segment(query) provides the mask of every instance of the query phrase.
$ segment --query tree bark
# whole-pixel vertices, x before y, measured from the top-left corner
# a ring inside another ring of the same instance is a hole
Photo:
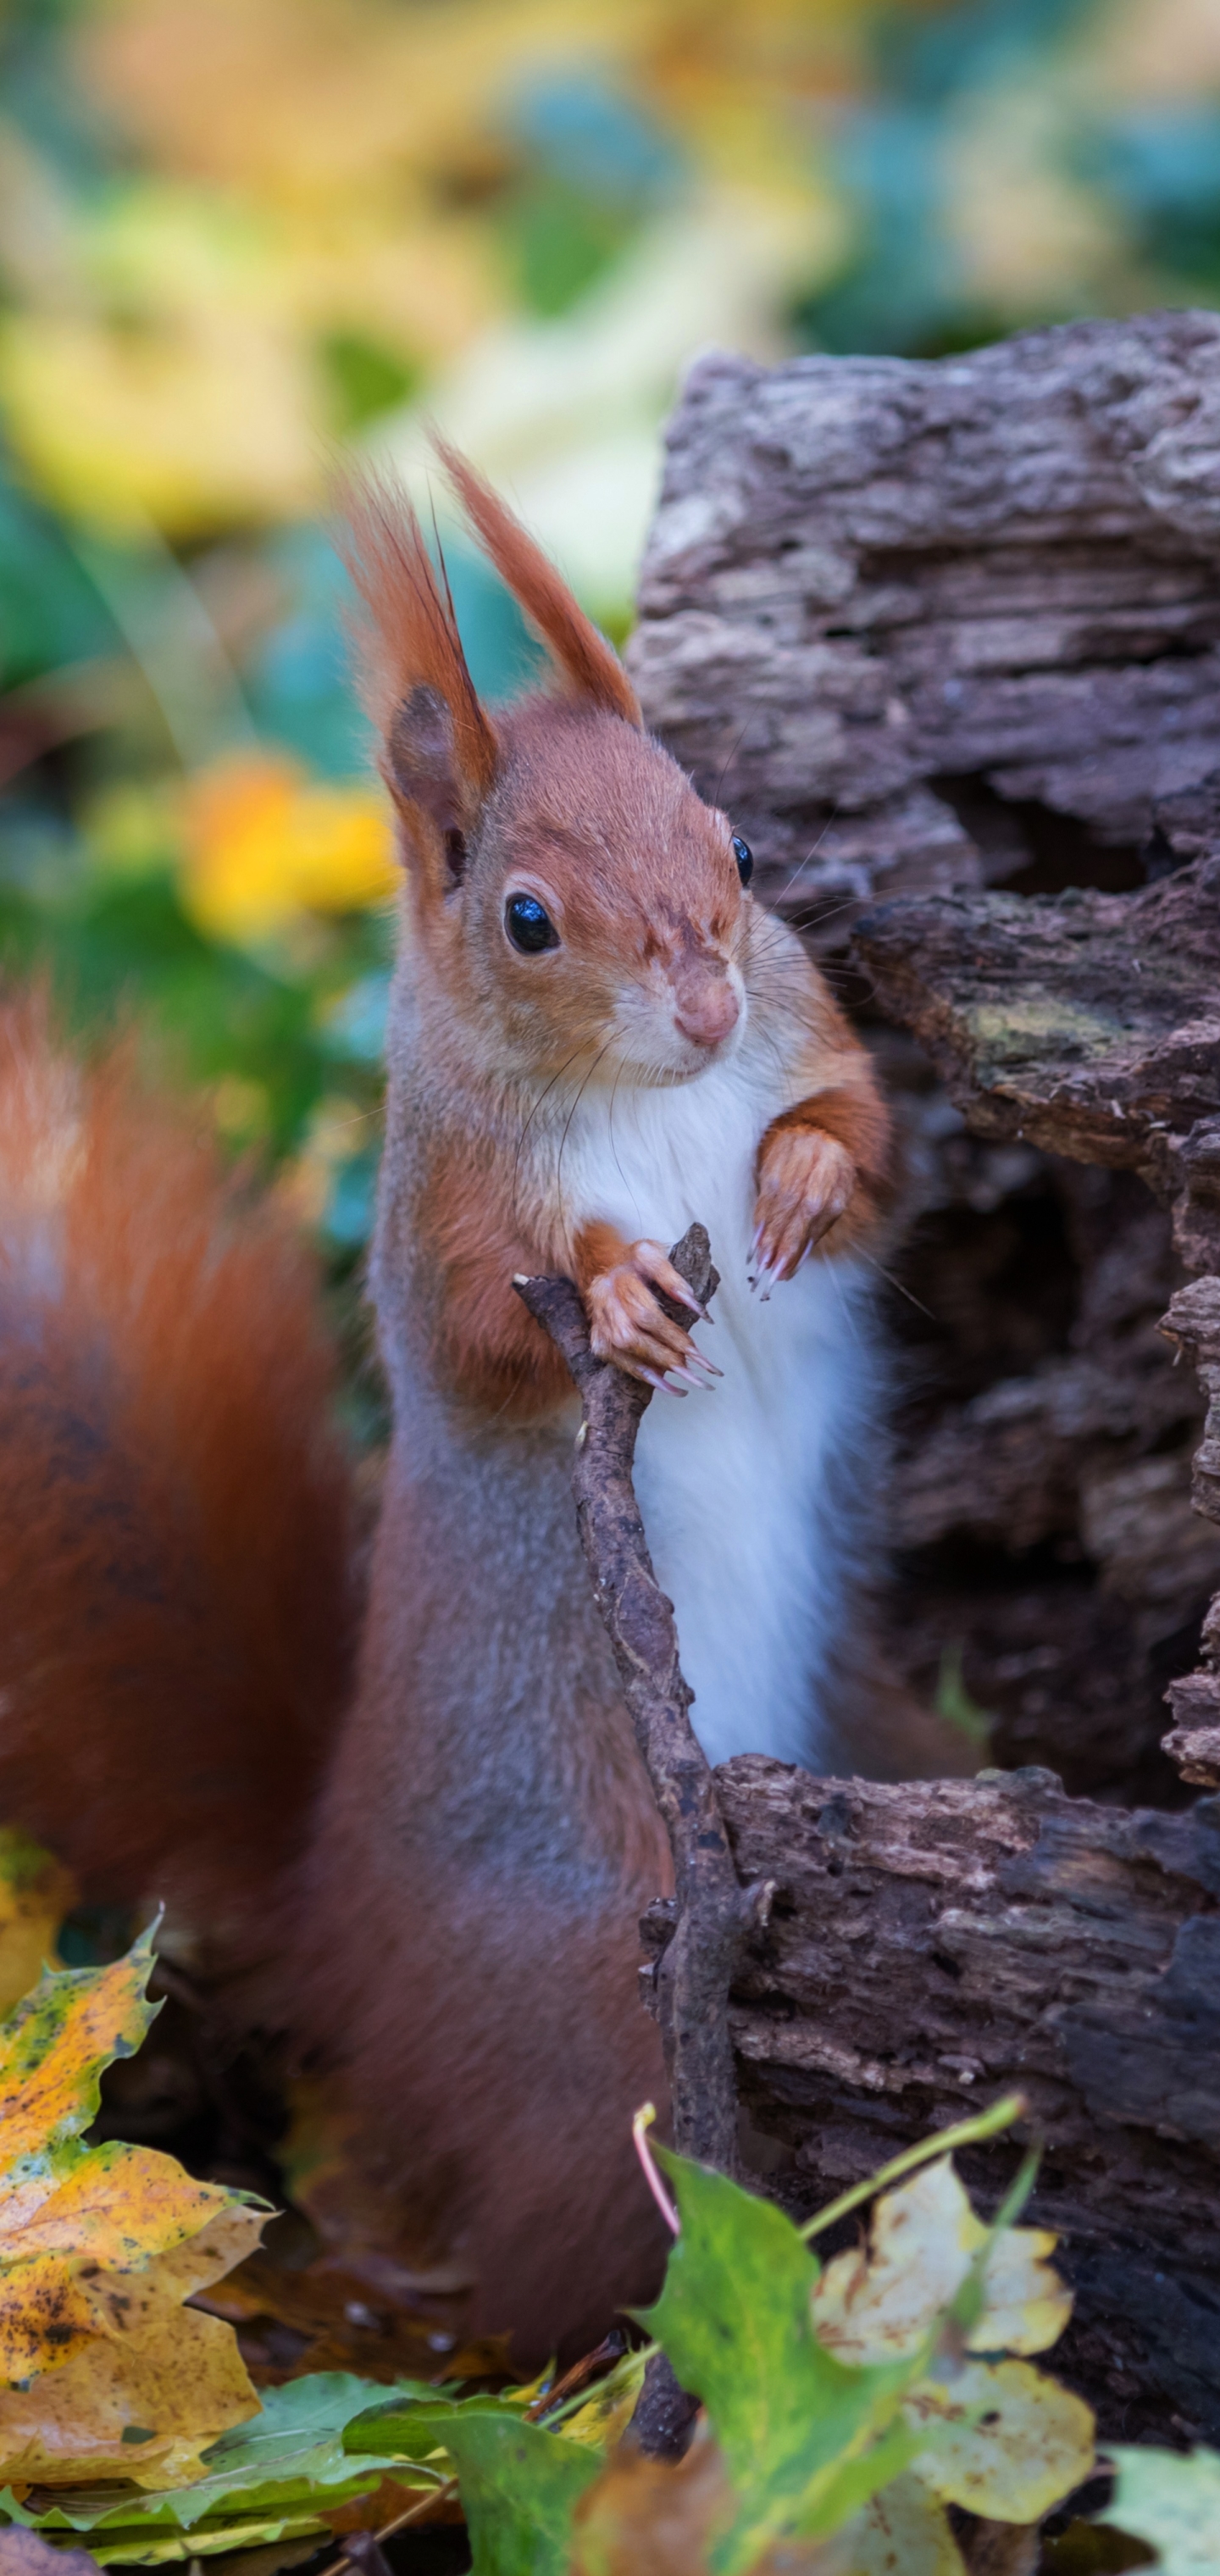
[[[1190,1269],[1220,1269],[1220,849],[1137,894],[1109,895],[1078,889],[1052,900],[997,894],[904,899],[863,917],[852,936],[883,1010],[914,1031],[976,1134],[1028,1141],[1077,1162],[1133,1169],[1172,1206],[1178,1252]]]
[[[671,1845],[676,1896],[651,1908],[657,1933],[649,1992],[661,2030],[670,2087],[674,2142],[681,2151],[725,2172],[736,2163],[736,2103],[727,2018],[728,1989],[749,1929],[764,1917],[769,1889],[742,1887],[729,1852],[710,1767],[688,1718],[693,1695],[681,1671],[673,1608],[656,1581],[631,1477],[638,1427],[653,1390],[593,1355],[582,1301],[573,1283],[562,1277],[518,1278],[517,1292],[560,1349],[579,1390],[584,1410],[574,1458],[573,1487],[582,1546],[637,1740]],[[695,1224],[669,1256],[704,1307],[718,1284],[705,1229]],[[678,1309],[662,1296],[667,1311],[680,1320]]]
[[[728,2018],[729,1989],[751,1930],[763,1926],[772,1894],[768,1881],[742,1886],[730,1852],[711,1770],[688,1718],[693,1695],[681,1670],[673,1608],[656,1581],[631,1475],[639,1425],[653,1390],[593,1356],[583,1304],[573,1282],[562,1277],[517,1278],[518,1295],[560,1349],[582,1397],[583,1415],[574,1458],[573,1490],[583,1551],[641,1753],[670,1842],[675,1876],[674,1899],[657,1898],[648,1913],[651,1955],[645,1970],[646,2000],[659,2022],[670,2092],[673,2139],[681,2152],[726,2173],[737,2167],[738,2104]],[[635,2441],[649,2455],[680,2457],[689,2439],[698,2403],[680,2387],[664,2354],[651,2361],[631,2424]],[[695,1224],[669,1257],[705,1308],[719,1285],[705,1228]],[[676,1321],[684,1317],[664,1293],[659,1301]]]
[[[905,1115],[913,1180],[894,1322],[923,1374],[904,1404],[889,1522],[902,1553],[889,1608],[893,1652],[925,1691],[953,1652],[1009,1763],[1027,1746],[1135,1809],[1069,1798],[1045,1767],[904,1787],[820,1780],[750,1757],[716,1775],[739,1876],[773,1878],[779,1892],[731,1998],[738,2081],[758,2171],[791,2206],[811,2209],[906,2144],[1015,2083],[1046,2143],[1033,2214],[1058,2232],[1077,2307],[1062,2358],[1114,2436],[1220,2440],[1220,1798],[1171,1814],[1139,1806],[1139,1784],[1173,1795],[1154,1753],[1168,1680],[1183,1779],[1220,1786],[1220,1601],[1198,1627],[1220,1570],[1220,1278],[1220,1231],[1220,318],[1177,313],[1069,326],[938,362],[802,359],[770,371],[718,356],[695,367],[670,428],[664,488],[644,567],[633,666],[647,718],[756,850],[758,890],[796,922],[836,973]],[[994,2203],[1014,2153],[999,2143],[964,2159],[968,2181]]]
[[[905,1128],[910,1190],[886,1322],[900,1356],[894,1468],[883,1502],[895,1573],[881,1609],[888,1657],[910,1694],[980,1711],[997,1760],[1054,1765],[1076,1791],[1139,1800],[1176,1794],[1160,1745],[1164,1690],[1196,1662],[1201,1619],[1220,1574],[1220,1538],[1188,1511],[1188,1462],[1202,1423],[1197,1385],[1156,1330],[1185,1270],[1212,1266],[1220,1224],[1220,1133],[1214,1088],[1220,800],[1220,319],[1202,312],[1070,325],[939,361],[803,358],[770,370],[721,356],[695,366],[671,424],[662,498],[646,554],[632,661],[648,719],[755,848],[759,891],[799,923],[857,1012]],[[846,941],[869,905],[871,924],[852,964]],[[1062,1082],[1053,1101],[1039,1089],[1041,1062]]]
[[[759,857],[759,890],[802,918],[912,888],[928,893],[1001,881],[1029,866],[1029,806],[1041,808],[1043,856],[1053,843],[1048,816],[1112,851],[1130,851],[1155,831],[1162,802],[1198,790],[1219,768],[1220,318],[1206,311],[1064,325],[939,361],[804,357],[771,370],[717,354],[694,366],[669,430],[663,494],[645,556],[631,662],[648,718],[708,791],[716,785]]]
[[[740,2090],[769,2189],[804,2211],[825,2202],[909,2143],[1017,2086],[1046,2145],[1031,2217],[1061,2232],[1060,2262],[1076,2293],[1076,2315],[1062,2359],[1109,2425],[1218,2439],[1220,2405],[1220,1799],[1181,1814],[1132,1813],[1067,1799],[1052,1776],[1036,1771],[903,1786],[820,1781],[761,1757],[740,1757],[715,1775],[740,1875],[776,1881],[771,1918],[734,1990],[731,2016]],[[1015,2153],[1003,2142],[962,2159],[967,2180],[993,2203],[1011,2174]]]

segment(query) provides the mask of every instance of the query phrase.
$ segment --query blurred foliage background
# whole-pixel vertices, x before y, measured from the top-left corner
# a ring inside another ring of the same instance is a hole
[[[44,961],[79,1026],[137,1009],[228,1145],[265,1157],[344,1279],[369,1226],[394,877],[387,822],[345,670],[342,575],[324,531],[327,473],[345,448],[387,459],[426,497],[424,418],[436,418],[512,496],[609,631],[621,638],[659,463],[659,427],[688,357],[703,346],[940,354],[1029,323],[1220,295],[1220,0],[534,0],[0,0],[0,953],[6,973]],[[495,694],[520,686],[535,658],[512,604],[443,519],[451,577],[477,683]]]

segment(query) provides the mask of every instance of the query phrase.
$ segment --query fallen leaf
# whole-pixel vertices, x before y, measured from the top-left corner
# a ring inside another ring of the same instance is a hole
[[[918,2477],[906,2473],[869,2501],[859,2516],[827,2545],[825,2576],[966,2576],[966,2571],[944,2511]]]
[[[460,2332],[464,2300],[430,2300],[426,2308],[387,2265],[375,2272],[339,2262],[327,2254],[300,2268],[280,2262],[272,2248],[260,2246],[202,2298],[200,2304],[237,2326],[242,2349],[257,2385],[275,2384],[310,2373],[345,2371],[390,2385],[407,2378],[425,2381],[435,2373],[449,2379],[508,2377],[507,2337],[464,2340]]]
[[[1164,2576],[1220,2576],[1220,2453],[1202,2447],[1185,2456],[1153,2448],[1109,2446],[1109,2454],[1119,2473],[1111,2505],[1098,2519],[1156,2548]]]
[[[0,2494],[0,2509],[24,2526],[50,2532],[84,2532],[98,2562],[148,2563],[213,2554],[327,2530],[333,2509],[377,2491],[392,2463],[374,2454],[356,2459],[343,2449],[343,2428],[383,2393],[378,2386],[347,2374],[319,2374],[267,2392],[262,2411],[212,2442],[199,2474],[181,2487],[141,2493],[137,2487],[64,2488],[43,2505]],[[401,2505],[404,2486],[423,2488],[437,2481],[423,2472],[398,2476],[393,2483]],[[195,2317],[194,2323],[218,2331],[213,2320]]]
[[[474,2576],[566,2576],[570,2564],[572,2517],[579,2499],[601,2474],[601,2457],[587,2446],[567,2442],[502,2410],[497,2416],[467,2402],[445,2439],[457,2467],[462,2505],[469,2530]]]
[[[874,2364],[911,2357],[955,2298],[989,2232],[977,2218],[947,2156],[916,2173],[911,2180],[882,2196],[874,2206],[868,2244],[845,2251],[829,2264],[813,2291],[813,2315],[818,2338],[844,2362]],[[1056,2239],[1045,2231],[1005,2228],[998,2235],[982,2270],[983,2309],[965,2340],[970,2351],[1032,2353],[1055,2342],[1071,2315],[1071,2295],[1047,2261]]]
[[[51,1855],[18,1828],[0,1826],[0,2014],[5,2014],[37,1983],[44,1966],[55,1958],[58,1928],[76,1901],[76,1886],[71,1876]]]
[[[249,2416],[259,2405],[231,2331],[219,2321],[170,2303],[161,2315],[117,2341],[88,2342],[67,2365],[36,2378],[26,2390],[0,2391],[0,2437],[3,2478],[55,2485],[110,2475],[130,2477],[139,2487],[172,2486],[201,2474],[203,2450],[215,2440],[217,2428]]]
[[[219,2277],[257,2242],[267,2211],[231,2192],[196,2182],[168,2155],[115,2142],[88,2149],[81,2140],[98,2107],[102,2070],[114,2058],[134,2054],[156,2014],[145,1993],[153,1955],[150,1929],[125,1958],[99,1970],[47,1971],[0,2031],[0,2358],[0,2474],[52,2482],[112,2472],[143,2485],[176,2484],[197,2471],[201,2451],[229,2426],[256,2411],[258,2402],[229,2326],[183,2308],[184,2300]]]
[[[581,2499],[574,2516],[572,2576],[705,2576],[716,2539],[730,2528],[737,2508],[722,2457],[702,2417],[685,2459],[676,2465],[650,2459],[626,2443],[609,2461],[601,2479]],[[944,2511],[917,2479],[904,2475],[893,2482],[831,2539],[820,2541],[781,2540],[751,2567],[751,2576],[966,2576]]]
[[[78,2549],[56,2549],[30,2531],[12,2528],[0,2531],[0,2576],[91,2576],[96,2563],[86,2551]]]
[[[685,2458],[676,2464],[649,2458],[632,2445],[623,2445],[608,2462],[602,2476],[580,2498],[574,2512],[572,2576],[701,2576],[707,2565],[707,2547],[714,2534],[731,2526],[737,2506],[721,2454],[703,2417]],[[807,2551],[792,2567],[809,2563]]]
[[[595,2386],[582,2404],[553,2427],[566,2441],[594,2445],[605,2454],[619,2441],[631,2420],[647,2368],[647,2355],[643,2350],[626,2354]]]
[[[944,2379],[925,2378],[906,2396],[903,2412],[911,2426],[933,2430],[935,2442],[917,2453],[912,2466],[934,2495],[987,2518],[1021,2524],[1033,2523],[1089,2475],[1094,2464],[1094,2417],[1084,2401],[1021,2359],[989,2363],[973,2360]]]
[[[656,2152],[672,2178],[681,2218],[661,2297],[642,2320],[666,2352],[681,2384],[702,2398],[738,2503],[733,2525],[715,2539],[710,2563],[720,2576],[739,2576],[780,2539],[827,2537],[860,2510],[869,2495],[903,2470],[918,2441],[899,2414],[902,2398],[929,2357],[923,2347],[910,2358],[876,2367],[847,2366],[818,2342],[813,2325],[812,2296],[820,2267],[794,2226],[775,2205],[747,2193],[727,2178],[663,2149]]]

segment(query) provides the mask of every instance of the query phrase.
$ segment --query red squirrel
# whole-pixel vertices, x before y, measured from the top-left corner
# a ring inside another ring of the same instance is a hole
[[[851,1516],[843,1504],[871,1380],[866,1257],[890,1194],[890,1124],[867,1058],[795,934],[754,900],[747,844],[646,731],[628,674],[532,540],[466,462],[443,451],[468,519],[553,657],[553,685],[492,713],[474,693],[449,599],[406,502],[372,486],[354,499],[349,559],[365,611],[364,670],[404,867],[403,932],[388,1029],[386,1133],[370,1281],[394,1424],[353,1678],[350,1503],[328,1418],[329,1369],[296,1252],[267,1208],[236,1206],[233,1187],[113,1070],[77,1074],[24,1014],[9,1018],[4,1086],[27,1104],[3,1165],[5,1269],[0,1364],[4,1671],[0,1813],[44,1832],[94,1888],[165,1892],[251,1954],[270,1923],[279,2015],[326,2069],[385,2211],[385,2243],[455,2253],[472,2280],[471,2326],[514,2331],[523,2356],[587,2347],[617,2307],[655,2290],[663,2247],[630,2144],[631,2111],[664,2088],[655,2028],[637,2002],[637,1915],[668,1881],[668,1855],[579,1552],[569,1484],[578,1403],[562,1361],[513,1291],[514,1275],[566,1271],[581,1288],[597,1353],[657,1389],[640,1430],[637,1485],[658,1577],[674,1600],[695,1725],[713,1761],[750,1748],[828,1768],[845,1745],[831,1703]],[[722,1282],[708,1332],[665,1254],[693,1217],[707,1224]],[[656,1289],[678,1298],[690,1327],[666,1320]]]

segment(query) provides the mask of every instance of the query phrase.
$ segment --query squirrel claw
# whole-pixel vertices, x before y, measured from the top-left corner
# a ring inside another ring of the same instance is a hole
[[[629,1372],[654,1389],[682,1398],[686,1391],[685,1387],[671,1384],[668,1376],[662,1375],[647,1366],[640,1366]],[[689,1383],[699,1383],[693,1380]]]
[[[693,1317],[701,1311],[660,1245],[646,1240],[627,1248],[624,1257],[592,1278],[584,1291],[594,1353],[651,1386],[679,1396],[692,1387],[708,1388],[723,1373],[695,1347],[688,1329],[660,1306],[659,1294],[676,1297],[679,1290]]]

